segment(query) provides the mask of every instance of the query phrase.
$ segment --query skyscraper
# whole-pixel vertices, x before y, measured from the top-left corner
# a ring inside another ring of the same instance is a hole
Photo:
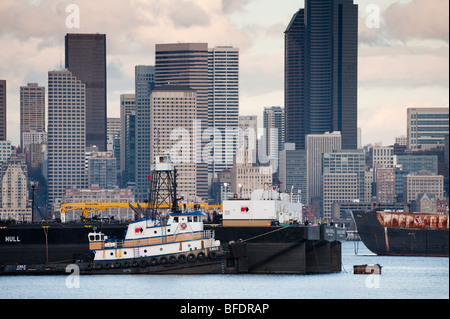
[[[197,91],[197,107],[195,119],[196,123],[194,127],[196,139],[195,144],[190,147],[196,150],[195,162],[197,166],[196,170],[197,174],[196,182],[197,190],[197,196],[204,199],[208,199],[208,158],[202,158],[202,151],[207,144],[207,140],[202,140],[202,134],[208,127],[208,47],[207,43],[177,43],[173,44],[156,44],[155,49],[155,87],[170,84],[187,86]]]
[[[120,171],[121,173],[125,172],[126,168],[126,146],[127,138],[126,140],[127,134],[127,127],[126,123],[127,121],[127,117],[132,114],[136,114],[135,113],[136,106],[135,108],[136,101],[135,94],[120,94],[120,132],[121,130],[120,139]],[[134,172],[133,175],[134,177]]]
[[[308,204],[315,200],[321,200],[323,187],[322,180],[322,154],[341,150],[341,134],[338,132],[331,133],[307,135],[306,142],[306,152],[307,162],[306,166],[307,176],[307,195],[306,200]]]
[[[342,132],[342,147],[346,149],[357,149],[357,63],[358,41],[358,6],[353,4],[353,0],[305,0],[305,9],[301,9],[294,15],[285,32],[285,103],[286,135],[285,143],[296,143],[296,149],[305,149],[305,135],[310,134],[322,134],[326,132],[338,131]]]
[[[49,205],[55,204],[55,200],[58,198],[62,199],[66,188],[85,188],[87,185],[85,166],[85,140],[86,136],[85,129],[85,84],[83,83],[68,70],[48,71],[48,193]]]
[[[139,65],[135,66],[135,116],[134,120],[135,128],[135,152],[136,160],[134,161],[135,169],[135,174],[134,179],[136,187],[135,190],[135,196],[137,201],[141,201],[148,200],[150,183],[148,177],[151,172],[150,166],[151,162],[150,125],[150,95],[155,86],[155,66]]]
[[[40,86],[36,83],[28,83],[28,86],[20,86],[20,137],[21,141],[20,144],[23,150],[24,145],[23,140],[23,133],[32,131],[41,132],[45,131],[45,86]]]
[[[194,200],[197,193],[197,166],[195,162],[196,151],[194,147],[196,138],[195,133],[195,123],[196,115],[197,95],[196,91],[187,86],[179,85],[163,85],[154,89],[151,94],[151,134],[150,139],[152,147],[152,163],[156,162],[156,156],[170,155],[172,164],[177,170],[177,183],[178,187],[177,191],[179,196],[183,196],[188,200]]]
[[[228,46],[220,46],[208,49],[208,127],[214,131],[213,154],[209,161],[209,171],[210,177],[226,169],[230,169],[233,165],[233,158],[237,147],[239,106],[239,49]]]
[[[437,147],[443,147],[445,143],[445,137],[449,132],[449,108],[444,107],[440,108],[407,108],[407,145],[409,150],[430,149]]]
[[[0,80],[0,141],[5,141],[7,138],[7,128],[6,113],[7,115],[6,108],[6,80]]]
[[[272,161],[273,165],[273,171],[276,172],[278,168],[278,162],[279,152],[283,150],[284,146],[284,109],[278,106],[274,106],[272,107],[265,107],[263,113],[264,141],[263,145],[265,155]]]
[[[107,92],[106,77],[106,36],[103,34],[67,34],[65,37],[65,67],[86,86],[86,146],[91,146],[96,145],[100,151],[106,151],[107,117],[107,101],[106,96]]]

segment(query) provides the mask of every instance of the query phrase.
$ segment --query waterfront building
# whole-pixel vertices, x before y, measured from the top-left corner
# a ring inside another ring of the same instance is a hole
[[[62,199],[65,189],[70,187],[83,188],[87,187],[87,182],[85,166],[86,135],[85,106],[85,84],[83,83],[67,69],[63,70],[55,71],[48,71],[48,180],[48,195],[49,205],[53,205],[57,198]]]
[[[85,85],[86,122],[85,131],[86,136],[85,139],[86,146],[90,146],[94,145],[98,146],[100,151],[106,151],[107,117],[107,80],[106,57],[106,34],[66,34],[65,39],[65,68],[69,70],[75,77]]]
[[[322,134],[326,132],[338,131],[342,132],[342,148],[347,149],[357,149],[357,98],[358,32],[358,5],[354,4],[352,0],[305,0],[305,7],[294,14],[285,32],[285,105],[286,133],[285,141],[289,143],[296,143],[296,149],[306,149],[306,134]]]
[[[407,141],[408,149],[413,150],[418,150],[429,149],[437,147],[444,147],[445,143],[445,136],[448,135],[449,129],[449,107],[444,107],[440,108],[407,108]]]

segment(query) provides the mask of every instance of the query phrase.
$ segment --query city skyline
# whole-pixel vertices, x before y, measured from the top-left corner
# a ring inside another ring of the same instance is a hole
[[[0,41],[5,49],[0,52],[0,60],[9,62],[0,64],[0,78],[7,81],[7,101],[8,139],[16,146],[20,140],[18,126],[20,121],[19,102],[19,88],[31,82],[47,86],[46,76],[49,70],[58,69],[64,62],[64,36],[68,33],[105,33],[107,38],[108,117],[119,117],[120,94],[134,93],[134,65],[154,65],[154,49],[156,43],[204,42],[213,47],[220,45],[231,45],[240,49],[240,84],[239,115],[258,115],[261,120],[264,106],[284,105],[284,32],[293,14],[304,5],[304,1],[285,0],[280,3],[265,0],[219,1],[191,1],[171,0],[166,2],[140,1],[133,4],[115,3],[111,1],[77,2],[79,10],[79,28],[68,28],[65,21],[74,11],[68,10],[70,3],[34,0],[13,2],[6,1],[0,4],[0,26],[4,32],[0,35]],[[358,127],[362,127],[362,145],[381,141],[385,145],[393,144],[395,136],[406,135],[406,108],[411,107],[448,107],[448,1],[434,0],[430,1],[418,0],[411,1],[389,0],[377,1],[376,6],[372,1],[354,0],[359,6],[359,58]]]

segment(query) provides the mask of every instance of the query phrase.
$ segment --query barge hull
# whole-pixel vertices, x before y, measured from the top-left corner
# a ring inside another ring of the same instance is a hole
[[[354,211],[353,215],[358,229],[358,233],[361,239],[369,250],[378,255],[392,256],[418,256],[445,257],[449,257],[449,232],[448,228],[445,229],[398,227],[383,226],[377,217],[377,212],[372,212]]]

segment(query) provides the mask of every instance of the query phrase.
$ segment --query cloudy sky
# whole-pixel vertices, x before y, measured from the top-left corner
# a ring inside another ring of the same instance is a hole
[[[154,48],[156,43],[205,42],[210,46],[231,45],[240,49],[240,115],[261,115],[264,106],[284,106],[284,31],[294,13],[305,5],[303,0],[94,0],[0,0],[0,79],[7,79],[7,96],[8,138],[15,145],[19,145],[19,87],[33,81],[47,87],[47,71],[60,68],[60,61],[64,61],[64,34],[69,33],[105,33],[107,37],[108,117],[119,117],[119,95],[125,93],[134,93],[134,66],[140,64],[154,65]],[[406,108],[411,107],[449,107],[449,0],[354,0],[359,6],[359,125],[362,129],[362,144],[378,142],[388,145],[393,143],[394,137],[406,134]],[[75,17],[74,4],[79,8],[79,27],[77,28]]]

